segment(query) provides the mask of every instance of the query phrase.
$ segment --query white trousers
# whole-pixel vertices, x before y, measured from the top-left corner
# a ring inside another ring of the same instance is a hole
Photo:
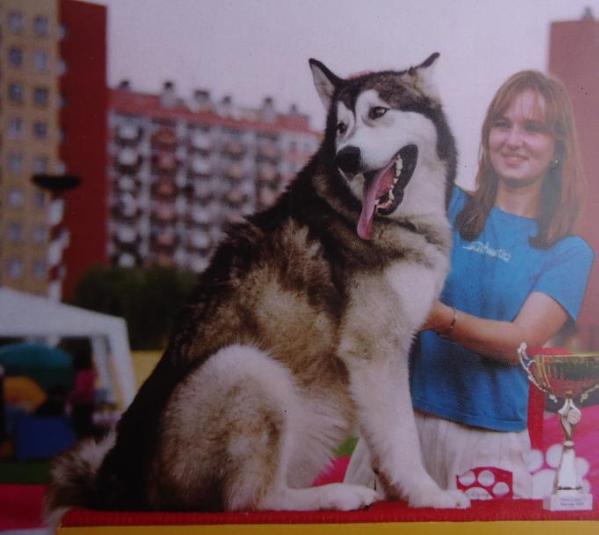
[[[513,497],[518,498],[532,498],[532,479],[528,469],[528,455],[530,451],[530,441],[528,431],[514,432],[498,432],[468,426],[443,419],[432,415],[416,412],[416,422],[419,434],[423,463],[428,472],[443,489],[457,489],[457,478],[473,469],[480,467],[492,467],[511,472],[513,484]],[[376,477],[371,467],[370,456],[364,441],[360,439],[349,464],[344,481],[349,483],[362,484],[373,488],[377,486]]]

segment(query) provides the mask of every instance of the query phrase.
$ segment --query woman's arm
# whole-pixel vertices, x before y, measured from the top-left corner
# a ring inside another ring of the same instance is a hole
[[[438,301],[434,304],[428,319],[421,330],[430,329],[471,350],[498,361],[514,365],[519,363],[517,349],[522,342],[526,342],[530,347],[538,347],[543,345],[560,330],[569,316],[556,301],[544,293],[533,292],[528,297],[518,315],[512,322],[483,319],[458,310],[454,319],[454,309]]]

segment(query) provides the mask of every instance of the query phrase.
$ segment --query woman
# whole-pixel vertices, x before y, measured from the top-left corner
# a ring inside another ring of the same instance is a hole
[[[476,467],[492,467],[509,472],[515,497],[531,497],[532,487],[526,459],[530,446],[527,428],[528,380],[519,365],[516,349],[523,340],[530,346],[541,346],[578,315],[594,253],[582,239],[573,235],[584,196],[583,176],[570,101],[561,82],[534,71],[522,71],[507,79],[492,100],[483,124],[476,191],[470,196],[455,187],[448,214],[454,227],[452,265],[440,302],[436,303],[414,349],[412,360],[411,390],[426,468],[442,487],[455,489],[458,477]],[[353,458],[345,480],[364,480],[363,461]]]

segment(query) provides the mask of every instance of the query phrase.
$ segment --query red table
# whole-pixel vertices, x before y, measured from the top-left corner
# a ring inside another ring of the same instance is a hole
[[[491,501],[475,501],[469,510],[412,509],[400,502],[380,502],[365,510],[349,512],[277,512],[219,513],[127,512],[105,512],[85,510],[72,510],[66,516],[58,533],[65,535],[100,533],[125,534],[188,534],[236,533],[241,534],[300,533],[350,534],[355,533],[411,533],[458,533],[462,535],[481,535],[492,534],[529,535],[533,533],[569,535],[574,532],[578,535],[599,535],[599,506],[594,511],[578,512],[545,512],[540,501],[526,500],[495,500]]]

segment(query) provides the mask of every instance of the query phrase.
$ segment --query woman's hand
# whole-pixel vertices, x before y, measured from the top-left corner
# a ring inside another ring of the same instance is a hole
[[[420,328],[421,331],[428,330],[432,330],[436,332],[441,333],[449,329],[453,319],[453,309],[450,307],[437,300],[433,304],[428,317],[424,323]]]

